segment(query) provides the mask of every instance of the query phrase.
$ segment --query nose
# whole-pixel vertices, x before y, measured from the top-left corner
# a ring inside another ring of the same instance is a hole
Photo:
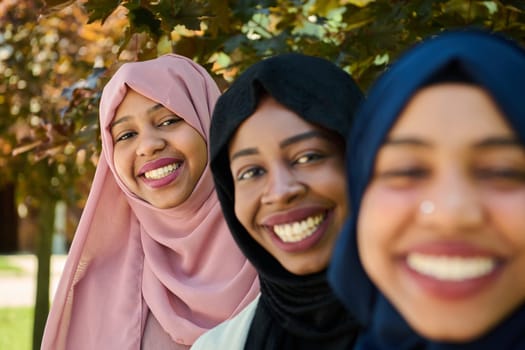
[[[138,136],[138,145],[135,153],[139,156],[150,156],[163,149],[166,145],[166,140],[154,130],[142,130]]]
[[[268,181],[264,192],[261,198],[261,202],[263,205],[278,204],[288,204],[301,197],[307,191],[307,187],[295,176],[291,170],[284,166],[275,166],[268,175]]]
[[[476,228],[483,224],[484,214],[483,204],[474,181],[465,174],[459,170],[450,169],[449,171],[436,177],[429,190],[426,194],[426,198],[422,198],[419,210],[419,215],[421,220],[426,223],[443,229],[439,231],[454,233],[462,230]]]

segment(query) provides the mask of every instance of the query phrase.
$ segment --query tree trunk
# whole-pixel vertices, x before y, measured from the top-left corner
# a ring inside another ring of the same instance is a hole
[[[50,279],[50,264],[52,241],[54,222],[54,215],[55,201],[51,199],[43,199],[39,211],[39,231],[36,237],[36,251],[38,264],[37,275],[37,284],[34,316],[33,339],[33,350],[38,350],[40,347],[45,324],[49,310],[49,305],[50,297],[49,293]]]
[[[12,182],[0,187],[0,221],[1,225],[0,230],[0,253],[14,253],[18,251],[18,217],[15,204],[15,186]]]

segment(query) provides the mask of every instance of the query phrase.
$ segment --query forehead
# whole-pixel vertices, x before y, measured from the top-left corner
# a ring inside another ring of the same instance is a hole
[[[255,112],[241,123],[236,130],[230,142],[230,149],[233,147],[240,147],[244,146],[257,147],[257,145],[277,145],[279,141],[295,135],[299,133],[311,130],[320,130],[321,128],[305,120],[291,110],[282,105],[271,97],[264,97]]]
[[[391,130],[389,136],[424,136],[436,140],[449,141],[453,139],[461,139],[465,140],[478,134],[495,133],[512,133],[503,114],[487,91],[475,85],[460,83],[442,83],[426,87],[420,90],[410,99]]]
[[[121,102],[118,106],[115,112],[116,117],[117,116],[124,113],[134,112],[132,113],[135,114],[142,112],[147,109],[154,105],[157,105],[157,103],[149,98],[131,89],[128,89],[124,97]]]

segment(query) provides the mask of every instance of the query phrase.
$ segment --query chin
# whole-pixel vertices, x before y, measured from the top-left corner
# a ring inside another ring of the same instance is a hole
[[[327,265],[321,266],[316,265],[318,266],[290,266],[288,267],[284,266],[290,273],[301,276],[306,275],[318,273],[326,269]]]
[[[439,342],[462,343],[467,343],[475,340],[483,335],[487,331],[485,328],[481,329],[478,328],[474,329],[469,329],[465,327],[465,324],[462,324],[462,326],[458,326],[454,323],[450,323],[450,327],[443,328],[441,327],[436,328],[420,327],[422,322],[419,322],[417,327],[412,326],[418,334],[430,340]]]

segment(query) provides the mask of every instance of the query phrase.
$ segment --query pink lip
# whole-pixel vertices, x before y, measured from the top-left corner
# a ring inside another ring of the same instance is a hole
[[[424,291],[431,295],[440,299],[447,299],[454,300],[471,297],[481,292],[490,286],[498,277],[502,272],[504,268],[504,261],[494,253],[483,248],[477,247],[465,242],[435,242],[419,245],[409,250],[413,252],[431,255],[440,255],[454,257],[486,257],[495,258],[499,261],[493,271],[486,275],[476,278],[467,279],[459,281],[446,281],[434,278],[432,276],[424,275],[412,269],[406,262],[406,255],[399,260],[401,267],[416,284]]]
[[[306,238],[300,241],[291,243],[292,242],[283,242],[273,231],[272,226],[275,225],[287,223],[304,220],[306,218],[326,211],[326,208],[312,207],[308,208],[301,208],[289,212],[274,214],[263,220],[264,224],[262,225],[270,237],[275,246],[284,251],[289,252],[299,252],[307,250],[316,245],[324,236],[333,217],[333,211],[331,210],[327,212],[324,220],[313,234]]]
[[[181,163],[182,161],[181,159],[169,157],[170,158],[162,158],[151,161],[143,165],[140,169],[137,175],[138,176],[143,176],[145,172],[160,168],[167,165],[175,163]]]
[[[261,220],[260,225],[265,226],[271,226],[283,224],[303,220],[310,216],[318,214],[327,210],[326,208],[318,207],[308,207],[304,208],[297,208],[286,212],[274,213],[266,217]]]
[[[162,158],[154,161],[149,162],[142,166],[139,172],[139,175],[142,181],[148,186],[152,188],[159,188],[167,185],[171,183],[177,179],[180,173],[184,166],[184,164],[182,160],[175,158]],[[182,163],[177,170],[160,179],[148,179],[144,176],[145,172],[160,168],[173,163]]]

